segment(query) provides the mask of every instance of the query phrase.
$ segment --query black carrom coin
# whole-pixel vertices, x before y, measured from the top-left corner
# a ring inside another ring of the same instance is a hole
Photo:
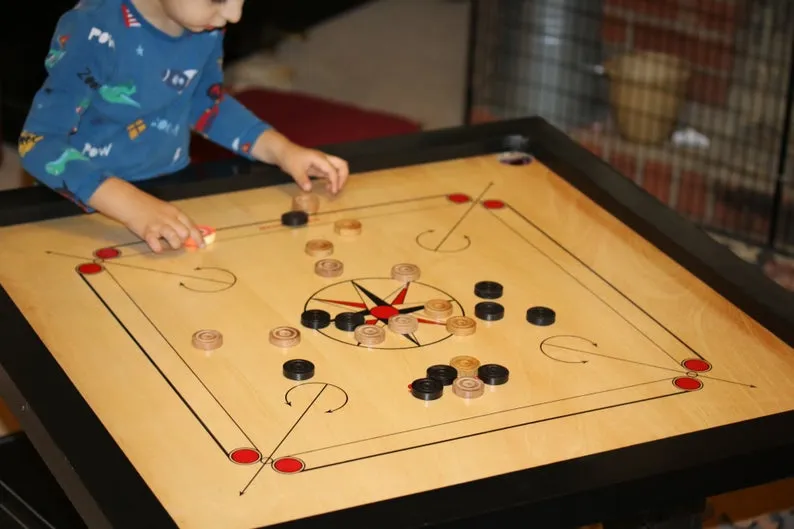
[[[451,365],[441,364],[428,367],[427,372],[427,378],[437,380],[444,385],[451,385],[458,375],[457,369]]]
[[[555,322],[556,316],[555,312],[547,307],[538,306],[527,309],[526,318],[529,323],[540,326],[547,326],[552,324]]]
[[[314,376],[315,368],[314,364],[308,360],[298,359],[294,359],[288,361],[283,364],[283,375],[290,380],[299,381],[308,380]]]
[[[285,226],[295,227],[304,225],[308,223],[308,214],[304,211],[298,210],[294,210],[282,214],[281,219],[282,224]]]
[[[483,383],[490,385],[498,385],[505,384],[509,378],[509,371],[506,367],[496,364],[483,364],[478,369],[478,378],[483,381]]]
[[[335,326],[340,330],[350,332],[354,331],[359,326],[365,324],[365,318],[362,313],[354,312],[341,312],[334,317]]]
[[[480,281],[475,284],[474,291],[475,295],[484,299],[495,299],[500,298],[503,294],[503,286],[497,282],[491,281]]]
[[[481,320],[490,321],[494,321],[501,320],[504,316],[504,307],[497,302],[485,301],[475,304],[475,316]]]
[[[303,312],[301,316],[301,324],[306,327],[317,330],[329,326],[332,318],[328,312],[320,309],[311,309]]]
[[[429,401],[431,400],[435,400],[441,397],[443,393],[443,384],[437,380],[429,378],[419,378],[421,379],[414,380],[411,385],[411,392],[413,396],[421,400]]]

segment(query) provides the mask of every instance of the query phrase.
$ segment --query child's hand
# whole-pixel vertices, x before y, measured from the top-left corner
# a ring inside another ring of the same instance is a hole
[[[285,172],[291,176],[303,190],[310,191],[312,187],[310,176],[328,179],[332,193],[336,194],[343,188],[349,175],[349,170],[347,162],[335,156],[329,155],[316,150],[303,147],[294,143],[272,128],[264,132],[257,140],[252,150],[253,156],[263,162],[277,165]]]
[[[176,207],[169,203],[156,198],[140,190],[131,184],[120,179],[112,178],[104,182],[96,191],[92,197],[89,206],[121,222],[136,235],[146,242],[155,253],[161,253],[165,248],[160,239],[164,239],[174,250],[180,248],[188,238],[192,238],[199,247],[204,247],[205,243],[199,230],[192,220]]]
[[[171,248],[178,249],[182,247],[187,239],[191,238],[202,249],[205,245],[202,235],[191,219],[180,210],[171,204],[146,194],[142,194],[140,201],[133,210],[132,216],[124,223],[130,230],[146,242],[155,253],[161,253],[165,248],[161,239],[164,239]]]
[[[335,156],[326,154],[319,151],[292,144],[284,149],[277,163],[282,170],[289,174],[304,191],[310,191],[312,187],[311,176],[328,179],[331,194],[336,194],[343,188],[349,175],[349,170],[347,162]]]

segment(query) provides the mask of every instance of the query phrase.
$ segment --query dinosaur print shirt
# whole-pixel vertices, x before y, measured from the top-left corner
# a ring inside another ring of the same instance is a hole
[[[271,127],[222,90],[223,31],[187,32],[178,37],[168,35],[147,22],[129,0],[83,0],[59,19],[45,61],[48,77],[35,95],[19,141],[19,149],[24,169],[40,182],[73,201],[86,211],[93,211],[86,203],[103,181],[112,176],[133,182],[175,172],[187,166],[191,131],[252,160],[250,150],[260,134]]]

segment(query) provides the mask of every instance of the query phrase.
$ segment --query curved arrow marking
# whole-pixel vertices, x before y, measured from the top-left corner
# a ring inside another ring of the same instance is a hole
[[[215,293],[227,290],[235,286],[237,279],[236,275],[226,269],[215,267],[196,267],[194,271],[217,271],[222,273],[225,277],[221,279],[217,279],[210,277],[191,277],[188,279],[180,281],[179,286],[188,290],[201,293]],[[206,288],[198,288],[187,283],[188,280],[192,282],[195,281],[201,282],[201,284],[211,284]]]
[[[311,385],[318,385],[322,386],[310,402],[303,410],[300,415],[282,438],[276,445],[267,457],[262,459],[260,467],[239,493],[240,496],[244,495],[257,477],[266,465],[273,461],[273,457],[276,452],[302,420],[310,409],[315,406],[321,396],[327,388],[332,387],[339,391],[344,397],[342,403],[336,407],[325,411],[325,413],[333,413],[344,407],[348,401],[348,394],[340,387],[330,383],[314,381],[302,383],[291,388],[284,394],[284,400],[286,405],[291,406],[290,395],[296,389]]]
[[[447,249],[440,249],[448,240],[447,238],[443,238],[437,245],[431,246],[422,241],[427,238],[427,235],[435,233],[435,229],[431,229],[417,235],[416,240],[417,244],[422,248],[430,251],[444,253],[453,253],[463,251],[470,247],[471,243],[470,237],[466,235],[462,235],[463,243],[455,248]]]
[[[588,363],[588,360],[570,360],[559,358],[551,354],[549,350],[560,349],[569,351],[573,351],[581,353],[592,353],[589,351],[569,346],[552,343],[548,343],[550,339],[559,338],[569,338],[583,342],[595,348],[598,347],[597,343],[583,337],[572,335],[556,335],[545,338],[541,343],[539,347],[541,352],[548,358],[558,362],[574,364],[584,364]]]
[[[432,234],[436,231],[431,229],[417,235],[415,240],[420,247],[427,250],[435,252],[451,253],[463,251],[471,245],[471,241],[469,237],[465,235],[462,236],[465,242],[464,246],[448,250],[441,250],[441,248],[450,238],[478,203],[480,203],[481,199],[494,184],[490,182],[475,200],[472,200],[471,205],[461,214],[457,220],[446,233],[441,238],[439,242],[433,246],[427,246],[422,241],[428,234]]]
[[[349,402],[349,395],[340,387],[330,383],[315,381],[312,382],[307,382],[294,386],[287,391],[284,396],[285,404],[291,406],[290,393],[299,388],[310,385],[323,385],[320,391],[321,392],[328,387],[332,387],[339,391],[344,396],[342,403],[334,408],[326,410],[325,413],[333,413],[344,407]]]

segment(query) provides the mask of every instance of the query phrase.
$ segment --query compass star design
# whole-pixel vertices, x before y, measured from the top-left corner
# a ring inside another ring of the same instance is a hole
[[[367,325],[387,325],[390,317],[399,314],[411,314],[424,311],[425,302],[433,298],[449,300],[463,312],[462,307],[447,294],[434,287],[418,282],[401,283],[399,287],[388,294],[382,296],[376,293],[385,290],[384,286],[390,289],[395,280],[381,278],[364,279],[344,281],[325,288],[310,299],[310,303],[321,303],[326,310],[329,306],[341,308],[337,313],[348,312],[363,316]],[[412,345],[408,347],[418,347],[436,342],[449,336],[444,322],[428,319],[417,315],[420,328],[414,333],[399,335]],[[409,294],[418,289],[421,301],[409,301]],[[422,334],[428,334],[422,328],[430,327],[437,329],[422,339]],[[358,345],[348,336],[343,341]],[[330,290],[329,294],[338,294],[333,296],[323,296],[326,290]],[[364,281],[379,284],[364,286]],[[337,331],[347,335],[351,334],[343,331]],[[350,300],[355,295],[358,300]],[[387,331],[391,334],[397,336],[393,331]],[[387,348],[403,348],[401,347],[383,347]]]

